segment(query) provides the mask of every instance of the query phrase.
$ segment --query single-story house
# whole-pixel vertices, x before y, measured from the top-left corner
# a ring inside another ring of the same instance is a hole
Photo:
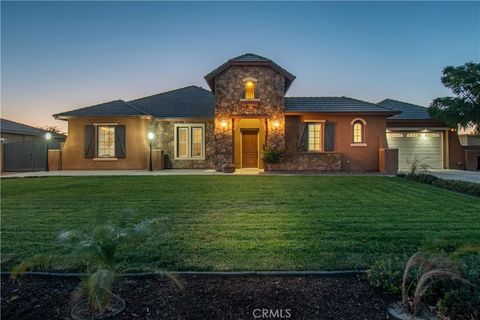
[[[196,86],[191,86],[129,101],[117,100],[56,114],[54,118],[68,121],[68,138],[62,150],[62,169],[148,169],[150,148],[163,150],[166,168],[213,168],[220,171],[224,165],[233,165],[237,168],[265,168],[260,154],[267,147],[278,147],[286,150],[288,155],[283,162],[272,167],[276,170],[383,171],[387,167],[396,169],[398,148],[398,164],[403,170],[409,166],[407,161],[416,157],[434,168],[464,168],[464,154],[456,133],[443,123],[430,117],[425,108],[389,99],[376,104],[347,97],[289,97],[285,95],[296,77],[271,60],[255,54],[248,53],[229,60],[205,76],[210,91]],[[149,132],[154,133],[152,142],[146,137]]]
[[[2,144],[17,142],[44,142],[47,131],[24,124],[1,118],[0,121],[0,140]],[[66,140],[66,136],[62,134],[52,133],[52,142],[63,142]]]

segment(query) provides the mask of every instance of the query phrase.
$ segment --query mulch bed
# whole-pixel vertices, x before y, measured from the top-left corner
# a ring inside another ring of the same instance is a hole
[[[117,291],[126,302],[126,308],[122,319],[279,319],[282,314],[284,319],[386,319],[386,304],[390,300],[389,296],[372,288],[364,275],[336,278],[294,277],[187,277],[180,280],[182,288],[177,287],[171,280],[165,278],[143,279],[124,279],[122,287]],[[70,279],[28,277],[15,281],[8,278],[1,278],[1,319],[67,319],[71,308],[71,294],[79,283],[79,279]],[[278,317],[262,317],[262,311],[254,309],[265,309],[272,310]]]

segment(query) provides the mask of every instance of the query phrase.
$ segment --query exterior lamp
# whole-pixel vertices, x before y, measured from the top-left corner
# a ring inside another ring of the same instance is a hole
[[[274,128],[277,129],[279,128],[279,121],[277,120],[276,119],[273,123]]]
[[[223,129],[226,129],[227,127],[227,122],[224,118],[222,121],[221,119],[221,125]]]
[[[45,135],[46,143],[46,164],[45,171],[49,172],[49,158],[48,160],[49,141],[51,140],[52,136],[53,135],[49,132],[48,131]]]
[[[149,141],[149,171],[153,171],[152,158],[152,140],[154,139],[154,135],[153,132],[148,132],[147,136]]]

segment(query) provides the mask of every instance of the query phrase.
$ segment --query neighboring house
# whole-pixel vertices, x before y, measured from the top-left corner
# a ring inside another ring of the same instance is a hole
[[[296,77],[271,60],[254,54],[245,54],[228,61],[204,77],[211,91],[195,86],[191,86],[130,101],[117,100],[57,114],[54,118],[68,121],[68,138],[62,150],[62,169],[146,169],[148,165],[149,145],[147,133],[154,132],[153,148],[163,150],[165,157],[165,166],[169,168],[214,168],[221,171],[224,164],[234,164],[236,168],[264,168],[261,153],[265,147],[285,147],[289,152],[286,160],[274,167],[278,170],[377,171],[383,168],[383,162],[396,161],[395,153],[388,153],[387,158],[381,155],[388,147],[386,129],[399,134],[389,136],[388,141],[400,149],[400,163],[403,167],[406,154],[425,156],[434,166],[458,168],[456,142],[452,142],[455,133],[448,131],[446,125],[430,118],[416,117],[416,112],[407,112],[397,106],[389,106],[390,99],[377,104],[346,97],[284,97]],[[432,147],[427,150],[414,143],[403,140],[403,131],[411,139],[425,130],[427,140],[451,138],[439,148],[435,142],[431,142]],[[462,162],[463,151],[459,151],[458,162]],[[408,105],[421,110],[425,108]]]
[[[1,143],[3,144],[15,142],[28,142],[45,141],[45,135],[47,131],[37,128],[2,118],[0,121],[0,133]],[[66,136],[60,134],[52,133],[52,142],[62,142],[66,140]]]

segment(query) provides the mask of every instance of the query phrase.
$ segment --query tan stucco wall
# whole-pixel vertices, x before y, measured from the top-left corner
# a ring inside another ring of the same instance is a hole
[[[101,169],[105,170],[112,169],[147,169],[148,165],[149,145],[148,147],[147,135],[150,121],[147,119],[142,119],[138,117],[100,117],[96,118],[73,118],[68,120],[68,137],[62,149],[62,170],[88,170]],[[126,158],[109,161],[102,160],[102,161],[85,158],[85,126],[94,124],[95,123],[115,123],[119,125],[125,125],[126,131]]]
[[[299,134],[298,130],[299,126],[295,122],[302,122],[310,120],[323,120],[335,123],[335,141],[334,139],[335,148],[334,153],[342,153],[342,170],[351,171],[379,171],[379,148],[387,148],[386,139],[386,123],[385,116],[381,115],[360,116],[360,115],[308,114],[297,116],[287,116],[286,135],[286,145],[292,149],[296,149]],[[357,118],[360,118],[366,121],[365,132],[365,142],[368,146],[351,146],[352,142],[352,126],[351,121]]]

